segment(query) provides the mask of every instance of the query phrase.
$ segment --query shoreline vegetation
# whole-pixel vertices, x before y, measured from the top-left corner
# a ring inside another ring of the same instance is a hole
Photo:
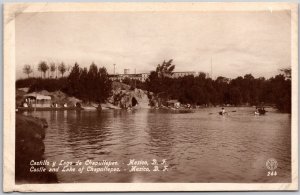
[[[48,65],[43,61],[38,65],[38,69],[41,73],[41,77],[38,78],[29,76],[32,71],[31,65],[25,65],[23,70],[28,76],[26,79],[20,79],[16,81],[16,88],[26,88],[29,90],[25,93],[40,92],[45,95],[55,96],[55,93],[62,93],[65,98],[55,98],[60,105],[67,103],[75,107],[77,101],[87,109],[94,109],[100,107],[100,109],[130,109],[134,107],[149,108],[174,108],[177,101],[181,108],[194,108],[222,106],[251,106],[262,107],[271,106],[277,108],[279,112],[291,113],[291,68],[280,69],[280,74],[268,79],[263,77],[255,78],[250,74],[231,79],[221,76],[215,79],[209,78],[206,73],[200,72],[198,76],[191,75],[180,77],[172,77],[175,66],[172,59],[157,65],[156,71],[151,71],[145,82],[137,80],[126,78],[121,81],[112,81],[109,76],[105,67],[98,68],[96,64],[92,63],[89,68],[83,68],[77,63],[72,67],[66,68],[63,62],[58,66],[58,70],[62,73],[60,78],[50,78],[49,73],[55,71],[55,64]],[[24,98],[21,93],[17,93],[17,108]],[[64,73],[69,69],[69,75],[64,78]],[[68,98],[73,98],[73,101],[69,101]],[[45,76],[48,71],[48,78]]]

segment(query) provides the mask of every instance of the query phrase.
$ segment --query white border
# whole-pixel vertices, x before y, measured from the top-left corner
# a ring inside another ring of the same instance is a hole
[[[3,145],[4,150],[3,163],[3,190],[6,192],[12,191],[37,192],[49,192],[94,191],[239,191],[262,190],[266,191],[281,190],[298,190],[298,5],[295,3],[203,3],[196,2],[186,3],[173,3],[169,2],[159,3],[152,3],[144,2],[142,3],[9,3],[4,5],[4,102],[4,134]],[[291,55],[292,67],[292,132],[291,136],[292,146],[292,183],[92,183],[68,184],[37,184],[15,185],[14,178],[15,172],[14,168],[15,162],[15,112],[14,108],[15,102],[15,16],[20,13],[43,12],[101,12],[130,11],[134,12],[163,11],[175,12],[182,11],[267,11],[285,10],[291,10],[291,43],[292,51]]]

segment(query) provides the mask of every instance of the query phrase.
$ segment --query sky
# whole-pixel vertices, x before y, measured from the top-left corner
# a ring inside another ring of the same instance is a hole
[[[213,78],[220,76],[232,78],[250,73],[256,77],[264,76],[268,78],[279,73],[279,68],[291,67],[291,16],[289,11],[252,11],[246,12],[230,11],[226,12],[201,11],[197,12],[113,12],[65,13],[27,13],[19,14],[16,18],[16,79],[28,77],[22,71],[25,64],[30,64],[35,70],[35,75],[40,75],[37,70],[37,64],[42,61],[58,63],[63,62],[72,67],[76,61],[82,67],[87,67],[93,62],[99,66],[104,66],[111,75],[114,71],[114,63],[116,73],[123,73],[125,68],[130,69],[130,73],[137,73],[150,72],[165,60],[173,59],[175,66],[175,71],[194,71],[211,73],[211,66]]]

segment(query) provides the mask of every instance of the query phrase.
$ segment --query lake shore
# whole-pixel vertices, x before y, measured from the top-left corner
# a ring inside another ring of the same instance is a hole
[[[32,160],[36,161],[40,161],[44,160],[43,155],[44,155],[45,147],[43,140],[44,140],[47,126],[48,126],[47,122],[43,119],[21,115],[22,114],[16,114],[16,146],[15,153],[16,151],[15,160],[15,180],[17,184],[28,183],[57,183],[58,181],[57,177],[54,173],[46,172],[31,172],[31,167],[30,163]]]
[[[46,147],[44,158],[50,162],[65,160],[75,162],[90,159],[97,161],[116,161],[126,166],[131,158],[144,160],[153,159],[161,160],[165,158],[170,166],[167,173],[160,172],[164,175],[139,173],[124,171],[117,174],[99,174],[88,172],[71,174],[62,172],[57,173],[60,182],[67,183],[126,182],[136,182],[138,177],[138,182],[233,182],[242,183],[253,182],[257,183],[262,182],[290,182],[290,159],[291,155],[290,145],[285,143],[290,143],[290,115],[270,108],[265,116],[254,116],[255,108],[249,107],[225,108],[229,114],[225,116],[219,116],[220,107],[197,109],[194,113],[182,114],[175,114],[171,111],[155,109],[140,109],[129,112],[125,110],[103,110],[100,115],[97,111],[37,112],[33,115],[45,118],[49,123],[44,142]],[[266,160],[272,157],[277,160],[280,167],[280,174],[275,177],[267,177]],[[253,169],[248,169],[254,164],[258,165]]]

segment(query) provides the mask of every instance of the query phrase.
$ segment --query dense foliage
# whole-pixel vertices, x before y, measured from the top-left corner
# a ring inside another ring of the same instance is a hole
[[[50,92],[61,90],[70,96],[76,97],[86,102],[104,102],[110,95],[112,87],[111,82],[108,77],[108,73],[104,67],[98,68],[93,62],[88,70],[87,68],[80,68],[76,62],[68,77],[64,77],[56,79],[50,78],[33,78],[21,79],[16,81],[16,87],[19,88],[25,87],[29,87],[29,92],[36,91],[46,90]]]
[[[228,104],[237,106],[242,105],[253,105],[257,106],[266,105],[275,105],[280,111],[287,112],[291,112],[291,85],[290,74],[287,74],[288,68],[283,71],[285,74],[280,74],[269,79],[266,79],[262,77],[258,78],[254,78],[251,74],[247,74],[243,77],[238,77],[234,79],[230,79],[223,77],[219,77],[215,80],[206,77],[206,74],[201,73],[197,76],[189,76],[174,78],[167,76],[173,74],[169,72],[163,73],[160,71],[165,69],[159,65],[160,66],[156,71],[152,71],[146,82],[146,86],[147,90],[155,93],[159,98],[167,100],[172,99],[176,99],[183,103],[187,103],[197,105],[221,105]],[[162,63],[170,67],[171,60],[167,63]]]
[[[54,79],[52,78],[44,78],[46,79],[40,78],[28,78],[26,79],[20,79],[16,81],[16,87],[18,88],[29,87],[29,92],[45,90],[52,92],[60,90],[61,91],[65,91],[65,90],[67,86],[67,79],[65,78]]]
[[[176,78],[172,77],[175,66],[171,63],[174,61],[170,60],[158,65],[156,70],[151,72],[149,78],[144,82],[127,78],[122,81],[134,88],[140,88],[154,93],[157,98],[164,100],[176,99],[183,103],[187,103],[195,105],[203,105],[207,106],[214,105],[223,105],[228,104],[237,106],[242,105],[251,105],[260,106],[269,105],[276,106],[281,112],[291,112],[291,68],[281,69],[282,74],[277,75],[268,79],[262,77],[256,78],[249,74],[232,79],[220,77],[214,80],[207,77],[205,73],[201,73],[197,76],[192,75],[183,77]],[[39,67],[44,74],[44,78],[30,78],[17,80],[16,83],[17,88],[25,87],[29,87],[31,91],[35,91],[46,90],[50,92],[60,90],[70,95],[78,98],[86,102],[104,102],[110,96],[112,88],[112,83],[105,68],[104,67],[98,68],[93,62],[88,69],[80,67],[76,62],[68,77],[63,77],[66,68],[63,62],[58,68],[63,76],[57,79],[49,78],[45,78],[45,73],[49,68],[45,62],[40,62]],[[55,71],[55,65],[50,65],[51,76]],[[30,71],[24,71],[28,76]],[[27,70],[31,68],[26,66]]]
[[[108,74],[106,68],[102,67],[98,69],[98,68],[93,62],[90,66],[88,71],[87,68],[80,68],[78,64],[76,62],[75,64],[71,71],[69,76],[68,77],[68,86],[66,90],[67,94],[74,96],[83,100],[86,101],[104,102],[110,95],[112,88],[112,83],[108,76]]]

